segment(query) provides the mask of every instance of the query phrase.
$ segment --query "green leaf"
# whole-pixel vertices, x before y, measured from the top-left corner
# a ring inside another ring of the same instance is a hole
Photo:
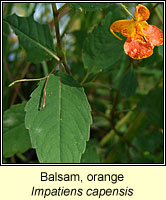
[[[32,145],[35,148],[40,162],[49,163],[76,163],[80,162],[81,155],[85,150],[86,145],[86,141],[89,139],[90,125],[92,121],[91,118],[90,107],[89,105],[83,89],[72,77],[62,73],[62,80],[60,85],[59,75],[51,75],[48,81],[47,87],[46,102],[46,107],[42,110],[38,109],[42,106],[42,99],[41,101],[43,87],[45,82],[44,80],[39,83],[39,85],[32,94],[30,99],[27,104],[25,108],[26,112],[26,116],[25,120],[26,128],[29,129]]]
[[[91,139],[87,144],[86,150],[84,154],[83,154],[81,159],[81,163],[100,163],[100,159],[98,151],[98,147],[97,142],[98,141],[94,140]]]
[[[161,45],[158,47],[158,51],[159,55],[163,57],[163,45]]]
[[[125,73],[126,66],[128,66],[130,61],[129,58],[129,56],[124,55],[120,61],[117,63],[119,63],[119,67],[115,68],[116,69],[111,71],[111,72],[113,80],[112,87],[116,89],[118,89],[120,81],[123,76],[124,71]]]
[[[157,88],[153,88],[147,95],[143,97],[142,101],[140,101],[137,108],[139,112],[144,112],[149,123],[154,126],[161,128],[163,128],[163,120],[164,122],[163,115],[164,108],[163,99],[163,88],[161,87],[155,87]]]
[[[137,87],[138,87],[137,77],[135,72],[133,68],[131,66],[130,68],[125,74],[122,80],[120,88],[120,93],[122,96],[129,97],[133,95],[134,95],[135,92]]]
[[[119,60],[120,60],[124,53],[123,46],[124,41],[119,40],[110,32],[109,28],[116,18],[116,15],[114,16],[115,13],[110,12],[107,16],[105,20],[100,25],[95,28],[94,29],[92,33],[91,32],[85,41],[85,43],[83,49],[83,60],[85,68],[88,68],[90,72],[96,73],[100,72],[104,70],[109,69]]]
[[[156,149],[160,149],[160,148],[163,144],[163,135],[160,131],[156,131],[152,130],[153,131],[146,131],[148,132],[138,134],[138,136],[134,138],[133,143],[133,145],[140,149],[141,151],[146,152],[146,151],[151,153],[154,154],[156,153],[154,152],[158,150]]]
[[[156,130],[152,130],[144,129],[134,138],[132,143],[136,148],[142,152],[142,155],[137,153],[136,152],[134,149],[130,149],[130,158],[132,158],[132,163],[163,163],[163,157],[164,159],[163,152],[163,133],[160,131]]]
[[[73,9],[77,9],[82,10],[80,9],[87,11],[95,11],[105,7],[109,5],[109,3],[71,3],[70,2],[69,7]]]
[[[127,154],[126,152],[124,143],[121,142],[123,141],[119,141],[116,145],[117,146],[114,146],[112,151],[108,153],[110,154],[108,155],[106,161],[105,159],[105,163],[125,163],[127,159]]]
[[[146,119],[145,113],[143,112],[137,112],[137,110],[134,110],[133,115],[132,113],[133,117],[131,122],[130,120],[130,125],[128,129],[125,134],[125,139],[130,142],[141,133],[145,130],[146,130],[149,124]]]
[[[27,60],[32,61],[30,62],[38,63],[46,59],[49,59],[53,57],[57,60],[54,49],[53,40],[50,33],[49,26],[46,24],[40,24],[36,22],[33,20],[33,16],[25,17],[19,17],[15,14],[14,14],[10,16],[7,16],[4,20],[7,24],[11,26],[11,27],[18,36],[20,44],[27,52]]]
[[[23,153],[28,150],[31,146],[30,138],[28,132],[25,128],[24,120],[25,116],[24,108],[26,102],[21,103],[23,104],[18,104],[13,106],[9,109],[4,112],[3,119],[3,156],[7,158],[8,157],[10,157],[17,153]]]
[[[159,53],[160,49],[159,51],[158,47],[155,47],[153,51],[153,52],[152,56],[149,57],[145,59],[139,60],[141,61],[135,61],[139,63],[139,66],[144,67],[150,68],[150,69],[154,68],[156,68],[154,69],[159,68],[159,62],[162,62],[163,63],[162,57],[158,55],[160,54]],[[159,47],[161,47],[160,45]]]

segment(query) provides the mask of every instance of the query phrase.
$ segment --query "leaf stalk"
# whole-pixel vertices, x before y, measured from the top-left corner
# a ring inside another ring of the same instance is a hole
[[[125,11],[135,20],[135,18],[129,11],[126,6],[121,3],[120,4]]]

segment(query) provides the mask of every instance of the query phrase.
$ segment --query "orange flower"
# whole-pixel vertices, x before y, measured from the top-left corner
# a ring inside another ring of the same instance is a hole
[[[120,20],[116,21],[110,26],[110,30],[114,36],[116,36],[118,39],[123,40],[113,32],[120,32],[123,36],[127,37],[127,39],[124,45],[124,49],[126,54],[128,54],[131,58],[135,59],[139,59],[146,58],[152,55],[154,46],[158,46],[163,44],[163,36],[162,31],[158,28],[152,25],[150,25],[145,21],[149,18],[150,14],[149,10],[144,6],[140,4],[136,7],[135,16],[136,20],[132,19],[128,20]]]

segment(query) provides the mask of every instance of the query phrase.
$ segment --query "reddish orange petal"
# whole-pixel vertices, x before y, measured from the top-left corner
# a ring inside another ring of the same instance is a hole
[[[145,36],[147,40],[149,40],[150,43],[154,46],[158,46],[163,44],[163,34],[161,30],[155,26],[151,25],[149,25],[147,29],[148,30],[143,30],[143,32],[147,35]]]
[[[126,41],[124,45],[124,49],[126,54],[128,54],[131,58],[136,59],[140,59],[148,57],[152,55],[153,53],[153,46],[152,46],[147,42],[143,39],[134,39],[131,37],[129,37]]]
[[[150,13],[147,7],[146,7],[141,4],[140,4],[136,7],[135,16],[137,21],[145,21],[149,18],[150,14]]]
[[[128,37],[128,33],[129,35],[128,30],[128,29],[130,25],[133,21],[133,19],[129,20],[120,20],[116,21],[113,23],[112,24],[110,27],[110,32],[111,30],[116,32],[120,32],[123,36]]]

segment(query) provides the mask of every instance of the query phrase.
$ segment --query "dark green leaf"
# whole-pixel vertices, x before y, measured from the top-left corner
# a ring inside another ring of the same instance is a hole
[[[86,150],[84,154],[83,154],[81,159],[81,163],[100,163],[100,158],[99,156],[97,142],[94,140],[90,140],[87,144]]]
[[[125,74],[122,80],[120,90],[120,94],[123,96],[128,97],[132,96],[135,92],[135,91],[138,86],[137,77],[135,72],[133,68],[131,67]]]
[[[163,103],[163,88],[161,87],[157,87],[153,89],[147,94],[147,95],[143,97],[142,101],[138,104],[138,108],[137,106],[138,111],[146,113],[145,114],[147,119],[151,125],[158,127],[163,128],[163,112],[164,108]]]
[[[133,144],[133,145],[140,149],[140,150],[144,152],[145,150],[145,152],[156,153],[154,152],[158,149],[156,148],[160,148],[161,145],[163,145],[163,134],[159,131],[150,131],[143,133],[139,132],[141,133],[135,138],[134,137]]]
[[[69,6],[70,7],[73,9],[76,9],[88,11],[95,11],[105,7],[109,5],[109,3],[70,3]]]
[[[153,67],[156,68],[160,67],[158,66],[160,61],[162,61],[162,57],[160,56],[159,55],[158,49],[156,46],[153,51],[153,52],[152,56],[149,57],[145,59],[140,60],[140,62],[138,59],[137,63],[138,62],[140,66],[144,67],[153,68]]]
[[[38,108],[42,105],[41,97],[42,91],[45,81],[41,81],[37,89],[32,93],[31,98],[28,102],[25,109],[26,111],[26,116],[25,120],[26,126],[29,130],[32,144],[36,151],[40,162],[51,163],[76,163],[80,162],[81,155],[85,150],[86,142],[89,138],[91,119],[90,107],[86,98],[83,88],[79,85],[69,76],[65,74],[62,74],[62,81],[60,85],[59,75],[51,75],[48,81],[47,88],[46,101],[46,105],[43,111]]]
[[[16,153],[23,153],[29,149],[30,148],[31,148],[30,138],[28,132],[25,128],[24,120],[25,116],[24,108],[26,102],[21,103],[23,104],[18,104],[13,106],[9,109],[4,112],[3,121],[3,156],[6,157],[10,157],[14,155]]]
[[[132,112],[133,118],[130,122],[130,125],[128,129],[125,134],[125,138],[126,140],[131,142],[135,137],[145,130],[146,130],[149,124],[146,119],[145,113],[141,112],[136,112],[136,110],[134,110],[133,114]]]
[[[163,57],[163,45],[161,45],[158,47],[158,51],[159,55]]]
[[[150,130],[144,129],[134,138],[132,143],[138,150],[142,152],[142,155],[137,153],[136,153],[134,149],[130,149],[130,154],[133,163],[163,163],[163,133],[157,130]]]
[[[102,24],[98,26],[94,29],[92,33],[91,32],[85,42],[83,50],[83,60],[85,68],[89,68],[89,71],[96,73],[107,69],[112,67],[117,61],[121,59],[122,55],[124,54],[123,45],[124,41],[121,41],[116,38],[109,30],[110,25],[113,23],[114,19],[116,19],[114,15],[111,13],[109,13],[106,18],[102,23]]]
[[[125,163],[125,161],[129,159],[127,159],[127,154],[125,149],[125,145],[121,142],[123,141],[118,141],[120,142],[116,144],[116,147],[115,145],[113,151],[111,151],[107,157],[106,161],[104,162],[109,163]]]
[[[111,72],[113,80],[113,82],[112,87],[117,89],[119,86],[119,84],[124,72],[125,72],[126,66],[128,66],[130,61],[129,58],[129,56],[124,55],[120,61],[118,63],[120,64],[116,64],[119,66],[117,67],[113,70]]]
[[[32,16],[26,17],[19,17],[15,14],[12,15],[7,17],[4,20],[7,24],[11,26],[11,27],[18,36],[20,44],[27,52],[27,59],[35,63],[38,63],[46,59],[51,59],[49,58],[55,57],[55,53],[53,43],[53,41],[50,33],[49,26],[45,24],[40,24],[34,21]]]

